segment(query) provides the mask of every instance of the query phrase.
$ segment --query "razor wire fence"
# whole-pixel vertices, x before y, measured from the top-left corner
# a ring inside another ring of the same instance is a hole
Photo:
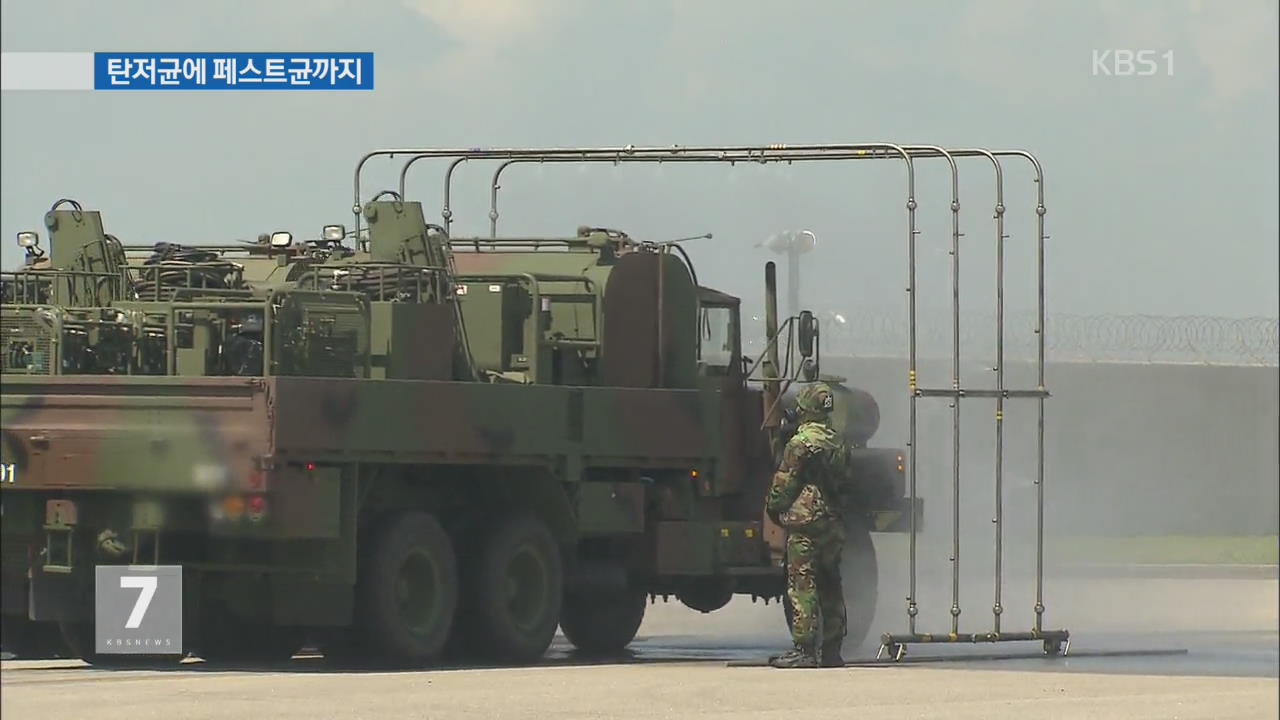
[[[1267,366],[1280,366],[1280,319],[1264,317],[1234,318],[1198,316],[1102,315],[1047,315],[1045,325],[1046,360],[1060,362],[1121,362]],[[817,313],[820,322],[823,354],[871,357],[907,357],[908,327],[906,312],[864,311],[847,313],[828,310]],[[954,348],[953,318],[949,313],[917,312],[917,356],[921,359],[950,358]],[[960,350],[962,357],[985,360],[994,359],[996,344],[996,315],[972,313],[960,316]],[[1004,353],[1007,361],[1031,361],[1037,357],[1036,318],[1032,312],[1005,312]],[[744,337],[749,337],[748,354],[762,346],[763,328],[762,313],[744,314]]]

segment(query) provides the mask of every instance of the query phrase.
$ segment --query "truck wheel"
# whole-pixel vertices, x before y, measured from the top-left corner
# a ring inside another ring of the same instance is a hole
[[[644,618],[647,601],[647,592],[629,589],[618,593],[582,592],[568,594],[565,598],[560,618],[560,627],[567,639],[581,652],[594,655],[605,655],[619,653],[633,640]]]
[[[259,663],[282,662],[291,659],[302,645],[303,640],[300,632],[293,628],[280,627],[237,621],[230,618],[224,618],[218,621],[208,623],[201,628],[202,641],[199,656],[208,663]]]
[[[563,563],[559,547],[544,522],[531,513],[519,513],[509,517],[485,543],[472,576],[472,593],[476,650],[501,662],[524,663],[535,661],[543,655],[553,639],[560,616],[563,596]]]
[[[181,653],[164,655],[99,653],[95,650],[94,622],[59,623],[59,629],[64,642],[72,655],[91,665],[122,669],[141,669],[164,668],[178,665],[186,655]]]
[[[861,647],[869,634],[875,615],[878,593],[878,567],[875,548],[867,521],[860,517],[855,517],[846,524],[846,544],[842,555],[841,576],[845,599],[847,619],[847,633],[843,647],[851,651]]]
[[[424,663],[434,660],[439,654],[449,634],[457,606],[457,567],[452,543],[435,518],[428,514],[414,512],[391,517],[374,537],[370,554],[360,568],[358,615],[373,655],[397,661]]]
[[[22,616],[8,615],[4,617],[0,631],[0,651],[13,654],[15,659],[49,659],[68,656],[56,622],[34,622]]]
[[[860,518],[854,518],[846,524],[846,541],[841,560],[841,579],[844,593],[847,627],[843,649],[852,650],[860,648],[868,635],[874,618],[878,591],[878,568],[874,546],[867,523]],[[788,631],[792,628],[793,610],[789,596],[783,592],[783,605]]]

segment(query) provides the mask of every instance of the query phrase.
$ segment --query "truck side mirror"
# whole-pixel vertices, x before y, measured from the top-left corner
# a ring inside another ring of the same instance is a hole
[[[818,332],[815,318],[811,311],[805,310],[800,312],[798,319],[798,346],[801,357],[808,358],[814,356],[815,342]]]
[[[818,365],[813,358],[806,358],[802,360],[801,375],[806,382],[815,382],[819,377],[819,369]]]

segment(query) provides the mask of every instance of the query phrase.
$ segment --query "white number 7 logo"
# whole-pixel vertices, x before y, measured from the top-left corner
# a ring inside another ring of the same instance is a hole
[[[120,587],[125,588],[134,588],[141,589],[140,594],[126,623],[126,628],[135,629],[139,627],[144,616],[157,589],[158,578],[154,576],[125,576],[120,578]]]

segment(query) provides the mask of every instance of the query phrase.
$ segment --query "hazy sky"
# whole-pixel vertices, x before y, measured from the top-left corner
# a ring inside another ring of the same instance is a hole
[[[1030,149],[1045,164],[1049,231],[1048,290],[1051,313],[1277,315],[1277,4],[1269,1],[1110,0],[909,2],[484,0],[225,2],[4,0],[1,27],[4,51],[373,51],[377,59],[375,92],[201,93],[5,92],[2,97],[0,211],[5,268],[19,262],[14,233],[37,226],[51,202],[66,195],[103,211],[106,227],[127,242],[228,242],[278,228],[313,237],[326,222],[351,222],[351,172],[360,152],[386,146],[638,145],[884,141]],[[776,230],[809,226],[821,240],[805,267],[806,300],[834,308],[902,307],[905,272],[904,171],[899,163],[863,162],[789,168],[515,167],[504,176],[501,230],[507,233],[570,233],[582,223],[610,225],[651,240],[715,232],[690,246],[702,281],[756,300],[765,253],[752,246]],[[992,301],[991,165],[968,160],[961,165],[962,284],[967,308],[982,310]],[[949,303],[950,188],[943,165],[920,165],[921,301],[928,306]],[[1010,305],[1026,306],[1031,297],[1034,190],[1026,166],[1007,164]],[[1095,77],[1092,53],[1109,49],[1173,51],[1173,73],[1144,77]],[[458,172],[455,233],[487,233],[489,170],[475,166]],[[438,218],[442,167],[420,162],[408,189]],[[398,166],[382,162],[365,187],[391,188]]]

